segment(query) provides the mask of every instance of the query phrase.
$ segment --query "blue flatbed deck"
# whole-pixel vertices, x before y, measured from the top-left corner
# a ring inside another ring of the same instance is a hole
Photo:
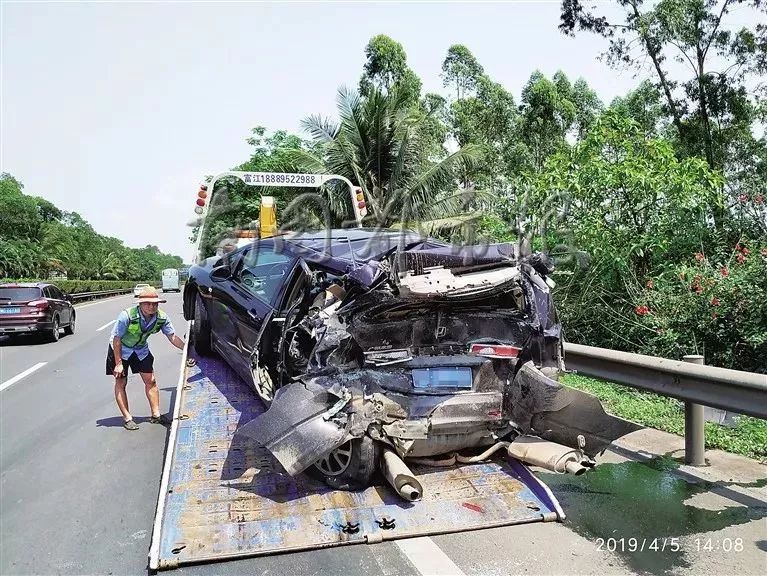
[[[487,462],[443,468],[412,466],[424,489],[424,500],[412,503],[403,501],[381,478],[381,484],[356,493],[334,490],[308,476],[289,477],[267,451],[237,434],[237,429],[265,410],[255,393],[219,359],[197,357],[188,352],[195,363],[180,376],[150,555],[150,569],[172,568],[182,564],[268,554],[470,530],[506,525],[562,519],[563,514],[552,494],[519,462],[502,456]]]

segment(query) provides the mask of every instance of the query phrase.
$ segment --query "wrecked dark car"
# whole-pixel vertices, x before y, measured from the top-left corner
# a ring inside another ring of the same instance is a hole
[[[369,485],[379,468],[401,496],[411,501],[421,496],[421,486],[407,467],[407,461],[440,465],[477,461],[502,448],[523,461],[561,472],[580,473],[594,464],[593,458],[613,440],[635,429],[634,425],[606,414],[596,397],[559,385],[564,366],[561,329],[550,293],[552,266],[543,254],[521,255],[517,244],[457,247],[410,233],[358,229],[337,230],[260,240],[218,259],[214,257],[191,269],[184,295],[184,316],[193,321],[193,343],[198,354],[219,353],[270,408],[238,431],[266,447],[290,475],[311,472],[336,488],[355,489]]]

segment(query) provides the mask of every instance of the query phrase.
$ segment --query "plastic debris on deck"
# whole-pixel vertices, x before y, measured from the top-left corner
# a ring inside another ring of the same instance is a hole
[[[286,474],[266,450],[237,435],[237,429],[265,410],[255,393],[219,359],[197,358],[196,364],[187,367],[186,381],[179,399],[181,406],[176,441],[166,456],[173,458],[160,529],[159,568],[171,568],[180,564],[386,540],[557,519],[559,506],[545,487],[522,464],[504,457],[483,463],[442,468],[412,466],[424,488],[424,500],[412,503],[404,501],[385,483],[357,492],[337,491],[305,474],[293,478]]]

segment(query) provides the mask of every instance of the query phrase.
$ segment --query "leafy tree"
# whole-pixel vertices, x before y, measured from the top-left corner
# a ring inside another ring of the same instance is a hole
[[[22,193],[23,186],[11,174],[3,173],[0,177],[0,234],[6,238],[17,239],[36,239],[39,233],[41,220],[35,199]]]
[[[578,78],[573,85],[570,95],[570,99],[575,107],[575,120],[574,124],[575,136],[578,140],[582,140],[591,128],[603,109],[603,105],[595,91],[590,88],[584,78]]]
[[[624,96],[615,98],[610,105],[609,109],[637,123],[647,137],[657,137],[663,129],[663,123],[664,117],[660,94],[656,87],[649,81],[645,80],[636,88]]]
[[[758,120],[760,109],[746,87],[751,83],[758,83],[754,93],[764,92],[763,78],[767,61],[767,27],[762,19],[767,12],[767,4],[760,0],[666,0],[650,3],[639,0],[617,0],[623,15],[622,21],[612,21],[594,9],[585,9],[581,0],[563,0],[560,29],[569,34],[582,29],[605,37],[610,41],[606,59],[613,66],[641,69],[646,61],[650,63],[667,112],[675,129],[679,153],[704,157],[711,168],[723,170],[730,184],[731,198],[736,198],[764,173],[765,141],[754,138],[752,129]],[[734,7],[751,10],[755,24],[734,31],[728,24],[728,16]],[[716,215],[718,227],[722,228],[727,214],[723,207]],[[670,57],[682,66],[668,67]]]
[[[427,93],[421,100],[417,109],[423,118],[418,124],[421,128],[421,133],[425,148],[425,152],[428,158],[435,161],[443,159],[447,153],[445,145],[449,132],[447,124],[448,110],[447,100],[439,94]]]
[[[481,156],[476,168],[461,175],[466,189],[472,183],[480,188],[493,192],[503,187],[508,175],[519,162],[519,156],[517,132],[518,114],[513,96],[501,85],[483,75],[476,80],[476,94],[454,102],[451,107],[451,120],[454,137],[460,146],[475,145],[480,148]]]
[[[594,122],[602,108],[601,102],[584,80],[579,79],[573,87],[565,74],[561,71],[556,72],[550,81],[539,71],[534,71],[522,91],[521,114],[519,136],[527,148],[531,169],[540,173],[548,157],[558,151],[568,146],[568,136],[574,139],[582,137]]]
[[[302,155],[303,166],[312,171],[321,170],[341,175],[362,186],[371,209],[371,219],[379,225],[389,225],[398,221],[411,221],[453,212],[459,204],[454,195],[455,171],[463,166],[471,166],[477,161],[478,151],[475,146],[466,146],[436,162],[430,160],[427,147],[423,146],[425,117],[411,107],[408,90],[393,89],[386,92],[375,89],[362,99],[357,93],[341,88],[338,97],[340,124],[311,115],[302,123],[318,145],[318,153]],[[343,188],[329,189],[328,203],[336,224],[353,219],[347,191]]]
[[[484,74],[484,70],[477,60],[467,47],[459,44],[455,44],[450,47],[446,57],[442,64],[443,78],[443,84],[445,87],[454,85],[456,90],[456,99],[461,100],[461,96],[476,89],[478,81]]]
[[[597,122],[586,138],[571,149],[559,152],[547,162],[545,171],[538,176],[536,185],[543,203],[544,196],[562,192],[563,225],[572,230],[577,247],[588,251],[594,260],[610,262],[609,282],[616,282],[625,274],[645,275],[652,268],[694,252],[709,240],[706,223],[711,216],[711,207],[720,178],[699,159],[678,159],[670,142],[662,139],[648,140],[636,124],[614,113],[606,113]]]
[[[146,280],[159,278],[159,270],[165,267],[181,267],[181,258],[160,253],[159,249],[153,247],[149,256],[142,259],[135,256],[142,252],[124,246],[119,239],[102,236],[95,232],[90,224],[77,213],[62,211],[52,203],[42,198],[24,195],[22,184],[9,174],[0,175],[0,277],[26,278],[47,278],[51,270],[65,271],[70,278],[87,279],[109,278],[131,280]]]
[[[364,66],[364,71],[359,83],[359,94],[366,96],[376,89],[383,92],[387,92],[395,88],[411,103],[419,100],[422,83],[415,73],[407,65],[406,54],[401,44],[385,35],[377,35],[370,40],[365,49],[366,62]]]

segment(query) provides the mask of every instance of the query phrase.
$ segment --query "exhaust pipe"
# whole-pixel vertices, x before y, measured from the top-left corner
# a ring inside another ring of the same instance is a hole
[[[529,436],[519,436],[508,446],[508,454],[513,457],[526,463],[544,468],[557,473],[567,473],[578,475],[584,473],[587,469],[584,463],[591,463],[581,451],[535,437]]]
[[[381,460],[382,471],[386,479],[399,495],[408,501],[415,501],[421,499],[423,492],[422,486],[401,458],[393,451],[389,447],[385,447],[383,453]]]

